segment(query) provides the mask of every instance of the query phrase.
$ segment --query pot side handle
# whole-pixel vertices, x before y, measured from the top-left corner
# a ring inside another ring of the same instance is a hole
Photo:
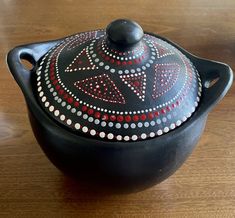
[[[199,58],[195,58],[197,60],[193,61],[200,75],[203,89],[202,90],[202,105],[200,106],[204,107],[204,110],[209,112],[226,94],[231,86],[233,81],[233,72],[231,68],[227,65],[223,63],[208,60]]]
[[[49,49],[56,45],[61,40],[53,40],[55,41],[44,42],[32,44],[29,44],[16,47],[10,51],[7,55],[7,61],[8,67],[14,78],[20,87],[25,97],[25,98],[29,98],[32,94],[32,92],[31,73],[35,72],[36,64],[39,59],[46,53],[47,53]],[[33,66],[34,67],[30,70],[26,69],[22,63],[21,60],[23,59],[29,61]]]

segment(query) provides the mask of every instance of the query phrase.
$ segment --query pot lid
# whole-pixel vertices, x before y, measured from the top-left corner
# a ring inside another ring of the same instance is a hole
[[[127,20],[115,20],[105,30],[98,30],[80,33],[66,38],[50,50],[39,62],[39,66],[37,70],[37,91],[40,105],[48,114],[52,118],[76,133],[107,140],[128,141],[143,140],[159,136],[175,129],[187,120],[195,110],[200,99],[202,89],[199,74],[189,59],[175,47],[154,35],[144,33],[142,29],[137,23]]]

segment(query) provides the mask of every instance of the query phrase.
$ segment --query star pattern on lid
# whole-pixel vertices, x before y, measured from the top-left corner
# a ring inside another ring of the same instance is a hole
[[[71,50],[75,48],[81,46],[79,45],[83,44],[91,39],[94,39],[96,37],[97,33],[97,31],[92,31],[88,32],[81,33],[77,35],[76,35],[75,39],[68,45],[67,50]]]
[[[153,99],[155,99],[161,96],[168,91],[173,87],[178,78],[179,72],[180,72],[180,68],[179,64],[175,63],[167,63],[163,64],[156,64],[155,67],[155,73],[153,87],[153,91],[152,95]]]
[[[101,75],[95,76],[87,78],[86,79],[75,82],[74,84],[79,90],[96,99],[98,99],[107,102],[114,103],[125,104],[125,100],[122,94],[115,84],[106,73]]]
[[[141,72],[139,73],[132,74],[126,75],[121,75],[120,77],[123,82],[138,96],[138,98],[144,101],[145,97],[146,83],[146,76],[145,72]]]
[[[65,70],[65,72],[72,72],[86,70],[91,70],[98,69],[98,68],[93,62],[89,54],[88,49],[89,48],[84,48],[73,60]]]
[[[174,53],[170,50],[162,45],[159,44],[155,42],[156,43],[153,43],[154,46],[156,50],[157,56],[158,58],[162,58],[167,56],[174,55]]]

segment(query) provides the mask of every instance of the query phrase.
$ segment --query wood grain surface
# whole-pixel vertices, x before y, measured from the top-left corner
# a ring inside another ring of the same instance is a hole
[[[0,217],[121,217],[235,217],[235,90],[234,86],[220,104],[210,113],[204,134],[193,153],[181,168],[172,176],[160,184],[142,192],[126,195],[106,195],[79,185],[71,179],[66,177],[53,166],[45,156],[36,141],[31,130],[22,93],[8,71],[5,60],[7,52],[12,48],[21,44],[58,38],[78,32],[94,29],[103,28],[112,20],[118,18],[129,18],[138,21],[146,31],[154,32],[164,36],[176,42],[196,55],[225,62],[235,69],[235,0],[177,0],[167,0],[163,1],[149,0],[123,1],[124,0],[108,1],[81,0],[77,1],[69,0],[35,1],[23,0],[19,1],[9,0],[0,0]]]

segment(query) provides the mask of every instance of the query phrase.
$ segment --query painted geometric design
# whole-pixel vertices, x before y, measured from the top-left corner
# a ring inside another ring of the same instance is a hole
[[[157,57],[160,58],[165,57],[170,55],[174,55],[174,53],[170,50],[162,45],[159,44],[155,42],[156,43],[153,43],[157,53]]]
[[[71,72],[83,70],[91,70],[98,69],[98,67],[96,67],[94,63],[93,63],[88,51],[88,48],[84,48],[74,59],[65,70],[65,72]]]
[[[143,72],[139,73],[138,73],[126,75],[121,75],[120,77],[124,83],[125,84],[126,84],[143,102],[145,98],[146,80],[146,74]]]
[[[104,74],[96,76],[88,78],[87,78],[83,80],[75,82],[74,85],[80,90],[93,98],[102,100],[102,101],[114,103],[125,104],[125,100],[123,96],[112,80],[111,80],[107,74]]]
[[[67,48],[67,50],[71,50],[81,45],[82,44],[83,44],[89,40],[94,39],[96,37],[97,33],[97,31],[89,31],[91,32],[87,32],[81,33],[77,36],[75,40],[70,43]]]
[[[174,85],[178,78],[178,77],[180,70],[180,65],[176,63],[169,63],[165,64],[156,64],[155,67],[155,74],[153,86],[153,91],[152,95],[153,99],[155,99],[161,96],[165,93],[169,91]]]
[[[90,137],[96,137],[102,139],[116,141],[134,141],[150,139],[167,133],[177,128],[185,122],[192,116],[198,106],[201,97],[202,87],[200,76],[189,59],[167,42],[152,36],[145,34],[141,43],[134,49],[120,50],[111,48],[108,43],[105,46],[106,39],[105,32],[98,30],[94,40],[91,39],[81,44],[71,51],[76,40],[79,44],[79,34],[67,38],[43,57],[36,72],[38,97],[41,105],[45,110],[49,116],[72,130]],[[65,73],[65,68],[70,65],[66,71],[71,72],[77,68],[86,71],[70,73]],[[94,63],[98,68],[98,70],[91,70]],[[71,63],[74,58],[77,63]]]

